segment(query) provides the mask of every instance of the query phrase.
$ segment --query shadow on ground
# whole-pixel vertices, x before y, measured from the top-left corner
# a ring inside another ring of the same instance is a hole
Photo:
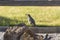
[[[57,26],[47,25],[35,25],[38,27],[60,27],[60,26],[56,25]]]
[[[14,20],[9,18],[0,16],[0,26],[10,26],[11,24],[11,26],[19,22],[18,20],[14,19]]]

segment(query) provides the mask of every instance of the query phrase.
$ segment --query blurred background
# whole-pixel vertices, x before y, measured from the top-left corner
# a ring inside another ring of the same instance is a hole
[[[30,14],[34,19],[37,25],[41,25],[54,26],[60,26],[60,6],[0,6],[0,26],[5,26],[18,24],[23,22],[27,24],[28,25],[29,25],[27,17],[25,14]]]

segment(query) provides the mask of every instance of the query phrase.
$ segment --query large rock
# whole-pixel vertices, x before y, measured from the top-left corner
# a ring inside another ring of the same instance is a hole
[[[37,39],[34,32],[28,28],[26,27],[27,28],[22,27],[24,28],[16,27],[11,27],[7,29],[4,35],[4,40],[36,40]]]

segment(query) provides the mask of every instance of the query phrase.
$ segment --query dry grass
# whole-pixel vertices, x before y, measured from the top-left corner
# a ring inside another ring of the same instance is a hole
[[[0,18],[1,16],[0,20],[0,22],[1,20],[0,25],[12,25],[21,23],[22,21],[26,23],[28,25],[29,25],[27,21],[27,18],[25,14],[30,14],[35,20],[37,25],[50,25],[54,26],[59,25],[60,27],[60,6],[0,6]]]

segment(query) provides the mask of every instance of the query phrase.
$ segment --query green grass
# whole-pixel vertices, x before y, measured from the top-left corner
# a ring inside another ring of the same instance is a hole
[[[22,21],[26,23],[28,26],[29,24],[27,20],[27,16],[24,14],[29,14],[34,18],[37,25],[47,25],[52,26],[50,25],[54,26],[58,26],[56,25],[60,26],[60,6],[0,6],[0,26],[12,25],[21,23]]]

